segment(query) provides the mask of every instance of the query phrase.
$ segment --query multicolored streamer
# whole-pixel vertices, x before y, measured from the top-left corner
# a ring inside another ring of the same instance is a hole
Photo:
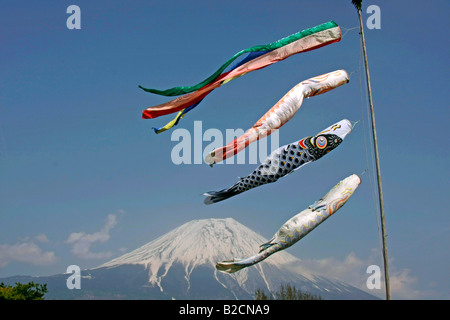
[[[147,92],[168,96],[182,95],[166,103],[147,108],[143,112],[142,118],[146,119],[153,118],[181,111],[174,120],[163,127],[154,129],[158,133],[169,129],[174,125],[188,112],[195,108],[210,92],[224,84],[245,74],[252,71],[264,68],[276,62],[281,61],[295,54],[310,51],[341,40],[341,32],[339,27],[333,20],[315,27],[307,29],[267,45],[261,45],[252,47],[241,51],[237,53],[223,64],[220,68],[205,80],[193,86],[182,86],[164,90],[150,89],[138,86]],[[232,66],[229,71],[225,71],[237,58],[246,53],[249,53],[244,59]]]

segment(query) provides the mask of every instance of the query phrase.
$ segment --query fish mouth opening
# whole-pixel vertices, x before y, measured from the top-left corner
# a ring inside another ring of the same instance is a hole
[[[356,186],[358,186],[361,182],[361,178],[356,174],[352,174],[352,175],[346,178],[345,181],[347,183],[352,184]]]
[[[344,119],[334,124],[317,134],[316,136],[327,133],[329,134],[333,134],[344,140],[347,135],[353,130],[353,125],[348,119]]]

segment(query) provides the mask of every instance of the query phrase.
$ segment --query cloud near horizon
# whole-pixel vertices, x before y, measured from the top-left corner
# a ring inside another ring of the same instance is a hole
[[[55,253],[51,251],[44,251],[37,245],[32,241],[27,239],[11,245],[5,244],[0,245],[0,268],[6,266],[12,262],[21,262],[28,263],[39,266],[45,266],[53,264],[56,260]],[[48,239],[45,235],[42,234],[37,237],[42,243],[42,239]]]
[[[385,300],[385,287],[383,266],[378,249],[373,249],[367,258],[358,257],[354,252],[350,252],[345,258],[341,260],[333,257],[320,259],[302,259],[301,271],[317,275],[322,275],[330,278],[334,278],[351,285],[380,298]],[[392,263],[392,259],[390,259],[389,272],[391,299],[401,300],[404,299],[410,300],[419,299],[426,299],[431,292],[422,292],[416,288],[418,281],[417,277],[413,276],[410,269],[398,269]],[[382,275],[380,281],[381,285],[380,289],[368,289],[367,282],[372,273],[368,273],[367,268],[372,265],[376,265],[380,267]]]
[[[109,214],[104,225],[101,230],[90,234],[83,232],[77,232],[71,233],[66,241],[66,243],[70,244],[72,247],[71,251],[76,257],[84,259],[106,259],[111,257],[113,253],[108,251],[98,252],[91,252],[91,246],[95,243],[103,243],[107,242],[110,238],[109,232],[117,223],[117,214]],[[118,212],[122,214],[122,211]]]

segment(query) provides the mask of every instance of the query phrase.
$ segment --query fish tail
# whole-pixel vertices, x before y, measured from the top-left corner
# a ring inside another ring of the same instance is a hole
[[[212,167],[215,164],[219,162],[223,161],[224,157],[225,149],[227,147],[223,147],[216,149],[208,154],[205,158],[205,162]]]
[[[234,259],[236,260],[218,262],[216,265],[216,269],[222,272],[231,273],[237,272],[238,271],[248,266],[248,264],[239,263],[240,260],[241,262],[241,259]]]
[[[267,242],[260,245],[260,251],[258,252],[261,252],[267,249],[275,244],[273,241],[275,240],[275,237],[272,238],[272,239]]]
[[[263,253],[259,253],[257,254],[244,259],[235,259],[226,261],[218,262],[216,265],[216,269],[220,271],[229,273],[233,273],[245,268],[256,264],[262,261],[268,257],[270,255]]]
[[[219,202],[229,198],[239,193],[238,188],[238,184],[236,184],[232,186],[232,187],[218,191],[211,191],[204,194],[206,196],[207,196],[204,201],[204,203],[208,205],[211,204]]]
[[[253,128],[245,133],[241,136],[235,139],[226,145],[218,148],[209,153],[205,158],[205,162],[212,167],[216,163],[223,161],[235,155],[247,147],[251,143],[258,140],[258,136]]]

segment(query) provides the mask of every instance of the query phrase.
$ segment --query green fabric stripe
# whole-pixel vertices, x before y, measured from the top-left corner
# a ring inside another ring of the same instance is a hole
[[[270,51],[284,46],[300,39],[318,32],[333,28],[338,26],[336,22],[330,21],[315,27],[304,30],[269,44],[256,46],[242,50],[236,54],[227,61],[213,74],[203,81],[193,86],[181,86],[172,88],[165,90],[150,89],[139,86],[144,91],[160,95],[171,96],[181,95],[195,91],[214,81],[233,61],[241,55],[249,52],[266,51]]]

